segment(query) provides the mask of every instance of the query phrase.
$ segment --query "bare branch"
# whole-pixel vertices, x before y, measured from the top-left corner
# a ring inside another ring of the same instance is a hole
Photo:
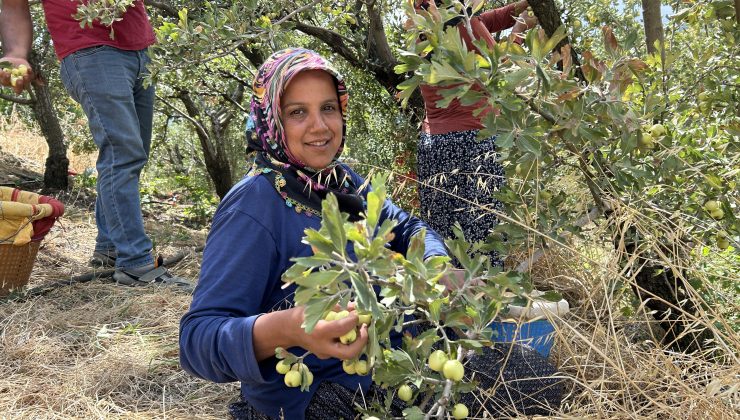
[[[0,92],[0,99],[3,99],[8,101],[11,102],[23,105],[31,105],[35,102],[31,99],[25,98],[23,98],[13,95],[8,95],[4,93]]]
[[[170,17],[178,17],[178,9],[169,4],[165,3],[161,1],[151,0],[144,0],[145,5],[155,8],[162,12],[166,15]]]
[[[345,37],[333,31],[299,22],[295,22],[295,28],[300,31],[306,34],[314,37],[322,41],[336,53],[344,58],[354,66],[360,68],[364,68],[364,65],[347,44],[352,44],[352,41]]]

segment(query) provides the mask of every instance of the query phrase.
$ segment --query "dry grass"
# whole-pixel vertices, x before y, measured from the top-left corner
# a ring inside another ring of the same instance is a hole
[[[123,288],[98,280],[57,289],[47,294],[22,301],[0,303],[0,418],[225,418],[227,404],[237,398],[237,384],[218,385],[192,378],[178,366],[178,321],[190,303],[189,295],[166,288]],[[644,314],[627,318],[618,313],[621,289],[615,287],[614,279],[620,278],[616,255],[604,251],[603,243],[583,242],[574,250],[554,251],[532,270],[538,285],[550,285],[562,291],[571,304],[572,312],[557,322],[557,342],[552,358],[566,379],[568,394],[560,415],[566,418],[731,419],[740,417],[740,368],[736,353],[725,353],[725,358],[713,360],[666,351],[651,338],[648,319]],[[94,244],[95,231],[90,195],[77,190],[62,197],[68,209],[64,218],[45,240],[32,275],[32,287],[87,271],[86,262]],[[204,242],[206,231],[194,231],[177,224],[173,217],[154,208],[147,210],[148,228],[165,255]],[[196,280],[201,256],[193,253],[173,269],[180,275]],[[718,335],[725,349],[740,349],[737,335],[729,332]],[[716,314],[698,314],[701,323],[714,326]],[[629,332],[637,325],[642,337]]]

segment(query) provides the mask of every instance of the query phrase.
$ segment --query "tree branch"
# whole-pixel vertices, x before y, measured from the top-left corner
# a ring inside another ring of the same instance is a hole
[[[34,103],[35,102],[31,99],[24,98],[18,97],[14,95],[8,95],[4,93],[0,92],[0,99],[2,99],[15,103],[23,105],[30,105]]]
[[[358,68],[364,68],[364,64],[354,53],[347,44],[351,44],[352,41],[341,35],[333,31],[299,22],[294,22],[296,29],[308,35],[320,40],[329,46],[333,51]]]
[[[152,7],[159,10],[169,17],[174,17],[174,18],[178,17],[178,12],[177,8],[169,4],[160,1],[152,0],[144,0],[145,5]]]

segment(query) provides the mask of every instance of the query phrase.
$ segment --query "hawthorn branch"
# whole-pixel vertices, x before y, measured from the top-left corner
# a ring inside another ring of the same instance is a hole
[[[23,98],[13,95],[9,95],[0,92],[0,99],[7,100],[7,101],[23,105],[30,105],[34,103],[33,99]]]
[[[323,42],[333,50],[337,54],[344,58],[354,66],[360,68],[364,65],[347,44],[354,44],[351,40],[336,32],[326,29],[296,21],[294,24],[296,29]]]
[[[160,1],[152,0],[144,0],[145,5],[152,7],[159,10],[169,17],[178,17],[178,12],[177,8],[169,4]]]

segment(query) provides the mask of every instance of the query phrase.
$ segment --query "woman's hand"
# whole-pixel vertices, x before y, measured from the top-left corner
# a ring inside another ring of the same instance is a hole
[[[339,338],[358,326],[358,317],[353,307],[347,308],[351,310],[348,316],[342,319],[333,321],[320,320],[309,335],[301,326],[304,320],[304,307],[299,306],[290,309],[272,312],[262,315],[255,321],[252,337],[255,356],[258,361],[274,356],[276,347],[289,348],[299,346],[311,352],[321,359],[325,359],[333,357],[344,360],[355,358],[361,354],[368,340],[367,326],[363,325],[359,330],[358,336],[354,342],[347,344],[340,343]]]
[[[336,358],[343,360],[353,359],[359,356],[367,343],[368,338],[367,325],[364,324],[360,327],[358,336],[354,342],[347,344],[343,344],[339,338],[348,333],[356,328],[358,324],[358,316],[356,311],[352,311],[347,317],[337,320],[330,321],[320,320],[310,334],[303,332],[300,346],[316,355],[319,359]]]

